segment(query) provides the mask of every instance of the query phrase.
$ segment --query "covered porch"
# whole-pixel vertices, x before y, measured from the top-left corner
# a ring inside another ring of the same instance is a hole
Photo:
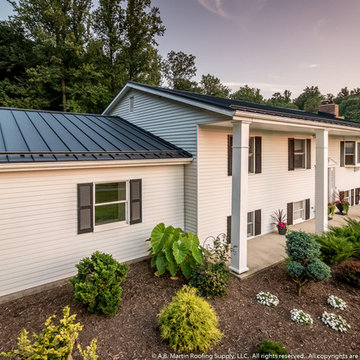
[[[281,262],[286,258],[285,247],[286,240],[285,236],[279,235],[275,230],[273,233],[265,234],[249,240],[248,243],[248,259],[247,257],[249,271],[245,272],[240,275],[241,279],[247,277],[259,271],[277,263]],[[328,226],[341,226],[346,223],[345,218],[350,217],[360,222],[360,205],[350,207],[348,216],[346,216],[335,214],[333,219],[328,222]],[[309,233],[315,233],[315,218],[301,223],[289,226],[291,230],[302,231]]]

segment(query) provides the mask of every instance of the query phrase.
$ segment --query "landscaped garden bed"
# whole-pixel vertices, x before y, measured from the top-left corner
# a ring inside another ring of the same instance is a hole
[[[226,296],[207,301],[215,308],[219,321],[219,329],[224,334],[219,343],[210,350],[209,354],[251,354],[256,351],[258,344],[265,339],[282,342],[291,354],[305,354],[305,359],[310,353],[325,354],[359,354],[360,312],[359,290],[339,282],[334,275],[328,282],[313,282],[306,285],[300,298],[296,292],[296,285],[290,279],[283,263],[265,270],[243,280],[235,279],[230,284]],[[126,281],[122,285],[123,290],[120,307],[114,316],[93,314],[86,311],[84,306],[74,301],[74,293],[71,284],[65,285],[1,305],[0,306],[0,351],[8,351],[16,347],[16,340],[24,326],[31,333],[39,333],[44,326],[45,321],[51,314],[56,314],[59,320],[62,316],[62,310],[66,305],[70,305],[71,313],[77,313],[76,319],[84,326],[77,341],[83,345],[89,345],[93,338],[97,338],[99,360],[114,359],[151,359],[154,355],[174,353],[161,338],[157,322],[157,315],[163,307],[169,303],[177,290],[183,286],[185,279],[171,280],[169,274],[156,278],[148,260],[131,265]],[[352,327],[344,333],[338,332],[322,323],[321,316],[325,312],[340,314]],[[311,315],[314,323],[310,326],[303,326],[291,320],[290,309],[300,309]],[[273,307],[264,306],[257,301],[256,295],[262,291],[278,296],[279,304]],[[335,309],[326,302],[330,295],[338,296],[348,304],[344,310]],[[74,346],[73,360],[82,359]]]

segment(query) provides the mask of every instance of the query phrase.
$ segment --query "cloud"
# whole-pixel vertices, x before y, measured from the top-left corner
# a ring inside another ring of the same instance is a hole
[[[321,65],[314,63],[310,64],[301,64],[300,67],[306,69],[314,69],[319,67]]]
[[[198,1],[204,8],[213,13],[222,17],[226,18],[230,18],[232,16],[224,11],[224,1],[226,0],[198,0]]]

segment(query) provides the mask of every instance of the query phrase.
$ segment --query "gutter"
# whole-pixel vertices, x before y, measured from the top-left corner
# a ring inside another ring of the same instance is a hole
[[[191,156],[190,158],[162,159],[150,159],[128,160],[117,160],[95,161],[65,161],[49,162],[13,163],[0,163],[0,173],[9,172],[15,172],[46,171],[88,169],[120,168],[131,167],[163,166],[178,165],[185,165],[190,163],[194,160]]]

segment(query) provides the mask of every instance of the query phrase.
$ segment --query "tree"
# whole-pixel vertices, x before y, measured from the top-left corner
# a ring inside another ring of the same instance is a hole
[[[271,98],[267,100],[267,104],[271,106],[287,108],[297,109],[297,106],[292,102],[291,97],[291,93],[289,90],[285,90],[282,95],[280,92],[278,92],[274,93]]]
[[[202,78],[200,82],[201,93],[207,95],[220,97],[224,97],[225,98],[229,96],[230,90],[229,88],[221,83],[219,78],[209,74],[205,75],[202,75]]]
[[[158,7],[151,7],[151,0],[128,0],[124,18],[123,31],[123,36],[121,52],[119,56],[119,60],[125,72],[126,81],[136,81],[149,83],[157,86],[159,83],[154,83],[154,79],[160,80],[160,58],[155,48],[158,45],[156,41],[156,36],[161,36],[165,33],[165,28],[162,23]]]
[[[345,120],[356,121],[360,122],[360,96],[351,96],[344,100],[342,101],[339,106],[339,111],[340,115],[345,117]]]
[[[245,101],[254,103],[258,103],[260,104],[264,102],[264,98],[263,97],[260,93],[260,89],[256,88],[251,88],[247,85],[243,86],[245,87],[239,87],[241,88],[229,96],[231,97],[229,98],[236,100]]]
[[[30,38],[34,40],[37,52],[42,59],[41,64],[37,67],[32,68],[30,72],[32,76],[29,81],[39,83],[50,80],[52,83],[51,89],[54,94],[60,93],[60,99],[55,95],[53,102],[61,102],[63,111],[67,110],[67,84],[70,68],[78,66],[79,62],[79,56],[82,54],[84,45],[88,39],[88,35],[89,12],[91,5],[91,0],[58,0],[50,2],[46,0],[19,0],[18,3],[12,2],[15,14],[14,19],[20,21]]]
[[[197,88],[197,83],[191,80],[196,74],[197,70],[195,65],[195,61],[196,57],[191,54],[187,54],[181,51],[177,52],[171,50],[167,55],[167,59],[163,61],[163,72],[164,76],[167,81],[169,86],[174,89],[191,91],[192,89]]]
[[[310,86],[312,87],[307,86],[299,96],[294,100],[294,104],[301,110],[304,110],[310,112],[317,113],[322,100],[324,100],[324,96],[320,93],[318,86]]]

